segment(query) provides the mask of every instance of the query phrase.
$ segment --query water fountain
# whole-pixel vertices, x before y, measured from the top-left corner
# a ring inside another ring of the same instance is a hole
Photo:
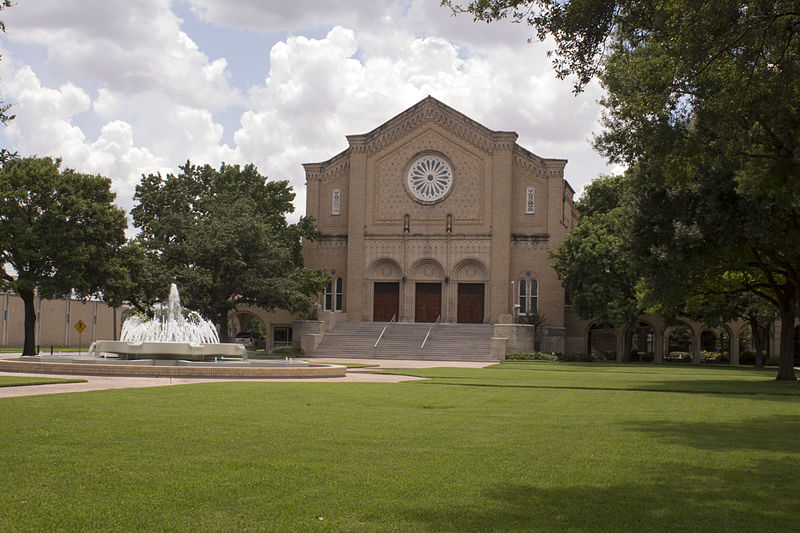
[[[200,361],[223,357],[237,357],[247,362],[247,352],[243,344],[220,343],[216,329],[212,323],[193,311],[184,314],[177,287],[173,282],[167,304],[160,307],[153,318],[136,315],[128,318],[123,324],[120,341],[96,341],[89,347],[89,356],[100,354],[112,354],[124,359],[174,359]]]
[[[153,319],[133,315],[124,322],[119,342],[102,340],[93,342],[86,357],[57,356],[20,356],[15,359],[0,359],[0,371],[79,375],[211,378],[241,379],[246,378],[330,378],[346,376],[346,366],[327,364],[312,364],[298,359],[272,360],[248,360],[246,348],[242,344],[220,343],[214,325],[194,312],[185,312],[181,306],[177,287],[172,283],[168,303],[161,306]]]

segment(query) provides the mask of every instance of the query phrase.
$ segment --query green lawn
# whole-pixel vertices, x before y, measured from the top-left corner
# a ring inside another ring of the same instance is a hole
[[[66,379],[58,378],[36,377],[1,376],[0,377],[0,387],[26,386],[31,385],[56,384],[61,383],[74,383],[87,381],[80,379]]]
[[[793,531],[800,520],[800,385],[773,383],[774,373],[717,368],[509,363],[481,370],[436,369],[417,372],[439,376],[432,381],[395,384],[286,383],[219,383],[0,399],[0,531],[468,531]]]

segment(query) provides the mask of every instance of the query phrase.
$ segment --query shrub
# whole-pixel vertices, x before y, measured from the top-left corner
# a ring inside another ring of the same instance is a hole
[[[507,360],[534,361],[558,361],[558,355],[539,352],[533,352],[531,353],[513,353],[507,354],[506,359]]]
[[[557,354],[558,360],[565,362],[591,362],[596,359],[590,354]]]
[[[741,353],[739,359],[739,365],[755,365],[755,356],[756,352],[753,350],[746,350]],[[773,360],[767,356],[766,352],[762,351],[762,356],[766,360],[765,365],[777,365],[777,359]]]

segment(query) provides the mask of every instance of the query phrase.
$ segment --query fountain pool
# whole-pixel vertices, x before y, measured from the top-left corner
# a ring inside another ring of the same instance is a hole
[[[15,360],[0,358],[0,371],[85,375],[168,377],[262,378],[291,378],[344,377],[347,367],[337,365],[313,364],[298,359],[272,360],[248,360],[246,348],[242,344],[220,343],[214,325],[194,312],[184,313],[176,285],[172,283],[168,303],[162,306],[153,319],[147,319],[136,316],[128,318],[123,325],[120,341],[98,340],[90,346],[87,357],[59,356],[22,356]]]
[[[138,316],[128,317],[122,327],[120,341],[96,341],[89,347],[89,355],[112,354],[118,357],[128,359],[175,359],[197,361],[226,357],[234,357],[248,361],[247,351],[242,344],[228,343],[220,343],[216,329],[212,323],[193,311],[186,313],[181,305],[177,286],[173,283],[170,287],[168,302],[159,309],[153,318]]]

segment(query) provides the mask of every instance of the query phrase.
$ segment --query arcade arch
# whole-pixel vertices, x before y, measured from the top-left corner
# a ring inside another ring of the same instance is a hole
[[[655,356],[655,350],[656,332],[652,325],[646,321],[640,321],[637,327],[632,331],[630,360],[635,361],[650,362],[654,360]]]
[[[609,326],[604,326],[596,323],[592,323],[587,330],[587,353],[596,359],[603,360],[617,360],[617,329]]]
[[[453,271],[453,283],[449,285],[455,285],[456,298],[455,302],[456,312],[456,323],[483,323],[488,313],[487,307],[488,303],[488,298],[486,293],[487,283],[489,279],[488,270],[481,262],[475,259],[466,259],[457,264]]]
[[[374,262],[367,271],[367,288],[365,292],[370,303],[372,320],[380,322],[387,322],[393,319],[400,320],[401,281],[404,285],[406,279],[399,264],[391,258],[382,258]]]
[[[663,361],[673,363],[691,363],[693,358],[694,331],[686,322],[680,321],[678,323],[667,327],[664,336],[666,349],[664,353]]]
[[[450,279],[445,276],[444,269],[438,261],[431,259],[422,259],[413,265],[410,271],[410,279],[414,293],[413,300],[413,321],[418,322],[435,322],[442,319],[444,309],[442,303],[443,283],[448,283]]]

